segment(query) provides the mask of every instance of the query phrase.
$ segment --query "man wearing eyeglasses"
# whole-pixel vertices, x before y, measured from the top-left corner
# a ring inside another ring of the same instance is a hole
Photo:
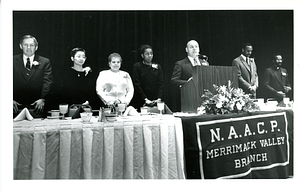
[[[19,46],[23,53],[18,55],[13,56],[13,107],[14,117],[19,113],[21,108],[27,107],[30,111],[31,115],[36,118],[44,116],[45,109],[45,105],[50,94],[51,90],[51,86],[53,82],[52,72],[52,68],[49,59],[35,54],[38,48],[38,43],[35,37],[28,35],[24,35],[20,40]]]

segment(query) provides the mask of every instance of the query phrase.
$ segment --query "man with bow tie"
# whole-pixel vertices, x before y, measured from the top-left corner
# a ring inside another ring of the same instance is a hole
[[[237,74],[239,81],[239,87],[243,89],[243,91],[247,94],[251,94],[251,98],[256,98],[256,91],[258,87],[258,79],[257,68],[255,63],[254,58],[250,58],[251,55],[253,50],[251,43],[247,43],[243,45],[241,55],[233,60],[232,65],[237,67]]]
[[[267,98],[275,98],[280,103],[283,99],[292,89],[288,79],[288,75],[287,70],[281,67],[282,65],[283,59],[281,55],[282,54],[275,54],[272,61],[274,65],[273,66],[266,69],[264,75],[264,86],[266,89]]]
[[[52,72],[52,68],[49,59],[35,54],[38,48],[38,43],[35,37],[28,35],[24,35],[20,40],[19,46],[23,53],[18,55],[13,56],[13,110],[15,117],[20,110],[25,107],[29,109],[33,109],[29,111],[33,117],[43,117],[43,113],[45,112],[45,105],[48,101],[47,100],[51,91],[51,86],[53,82]]]
[[[208,66],[209,64],[206,59],[203,59],[199,57],[200,48],[198,42],[194,40],[190,40],[187,44],[185,49],[187,53],[187,57],[181,60],[176,62],[173,71],[171,82],[180,87],[191,80],[192,80],[192,77],[193,67],[199,65],[204,66]]]

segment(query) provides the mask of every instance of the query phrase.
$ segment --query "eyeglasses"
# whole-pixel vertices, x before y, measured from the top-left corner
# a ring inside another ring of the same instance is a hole
[[[24,44],[21,46],[25,47],[34,48],[35,46],[35,44]]]

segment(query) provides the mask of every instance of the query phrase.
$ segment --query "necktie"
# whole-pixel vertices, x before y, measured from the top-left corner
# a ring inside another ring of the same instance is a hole
[[[247,64],[250,65],[248,56],[246,59]]]
[[[196,59],[195,57],[194,59],[194,64],[195,66],[200,65],[202,64],[199,64],[197,60]]]
[[[31,59],[27,58],[26,67],[29,71],[30,69],[30,60]]]

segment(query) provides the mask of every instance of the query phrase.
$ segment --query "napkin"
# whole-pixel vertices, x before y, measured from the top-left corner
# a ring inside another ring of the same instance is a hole
[[[14,119],[14,121],[18,121],[25,120],[25,119],[30,120],[30,121],[34,119],[31,115],[28,109],[26,108],[24,108]]]
[[[139,114],[135,108],[131,106],[128,106],[124,113],[124,116],[134,116],[139,115]]]
[[[75,112],[72,117],[72,119],[80,118],[80,113],[85,112],[82,106],[79,106],[77,110]]]

